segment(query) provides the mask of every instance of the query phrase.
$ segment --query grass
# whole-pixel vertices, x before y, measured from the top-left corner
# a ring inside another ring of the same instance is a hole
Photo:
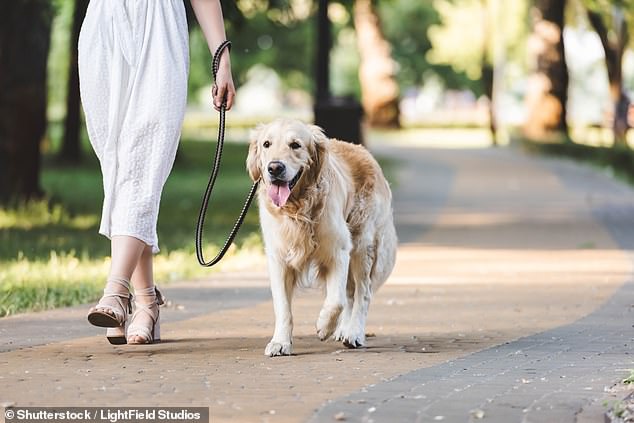
[[[555,143],[542,143],[519,138],[519,140],[526,150],[530,152],[549,155],[559,157],[566,157],[590,164],[598,168],[606,169],[616,177],[634,186],[634,151],[627,148],[618,148],[586,145],[573,142]]]
[[[57,165],[51,157],[45,157],[42,176],[42,184],[47,196],[44,200],[34,201],[11,208],[0,208],[0,316],[31,310],[40,310],[95,301],[100,295],[109,266],[110,245],[107,239],[97,234],[100,219],[102,199],[102,182],[98,164],[91,153],[86,153],[86,162],[78,166]],[[203,190],[206,185],[214,144],[206,142],[185,142],[181,144],[174,168],[163,193],[158,229],[161,252],[155,259],[156,281],[162,283],[173,280],[206,276],[210,270],[199,266],[194,255],[194,231]],[[223,165],[210,206],[205,231],[205,253],[208,259],[216,252],[232,225],[251,183],[244,168],[247,146],[240,144],[226,144],[223,156]],[[237,248],[233,248],[228,255],[234,258],[262,254],[256,210],[252,207],[236,240]]]

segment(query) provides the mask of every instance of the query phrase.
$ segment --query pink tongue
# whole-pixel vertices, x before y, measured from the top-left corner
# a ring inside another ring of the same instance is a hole
[[[283,185],[279,185],[273,184],[270,187],[268,191],[269,196],[273,203],[278,207],[284,206],[288,199],[290,195],[290,191],[288,183],[284,183]]]

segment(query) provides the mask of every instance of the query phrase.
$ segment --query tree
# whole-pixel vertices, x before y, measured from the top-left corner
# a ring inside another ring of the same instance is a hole
[[[496,132],[495,106],[493,101],[494,85],[493,46],[498,18],[491,13],[490,0],[462,0],[451,2],[447,0],[436,0],[434,3],[441,17],[441,24],[432,26],[429,31],[429,35],[433,48],[429,54],[430,62],[441,64],[450,64],[457,72],[465,72],[468,77],[480,82],[479,92],[483,93],[489,101],[489,123],[491,134],[495,144]],[[465,44],[465,38],[471,41]]]
[[[355,0],[354,7],[354,19],[359,53],[360,57],[359,78],[361,89],[362,104],[369,124],[376,127],[399,127],[399,110],[398,106],[399,94],[399,89],[395,79],[395,63],[391,56],[391,46],[384,37],[379,16],[372,0]]]
[[[626,4],[633,2],[623,1],[610,2],[599,0],[594,1],[586,1],[588,18],[591,25],[596,32],[603,46],[610,90],[610,94],[613,104],[613,122],[612,127],[614,135],[614,148],[620,148],[627,147],[626,135],[629,128],[628,117],[628,112],[630,105],[630,99],[624,88],[623,79],[623,56],[629,41],[629,35],[626,11],[629,11],[631,19],[633,4]]]
[[[529,81],[528,95],[526,99],[528,116],[524,126],[524,134],[531,138],[540,139],[549,138],[553,136],[562,136],[568,140],[568,128],[566,116],[569,78],[565,55],[563,36],[565,0],[535,0],[532,10],[532,32],[529,42],[533,71]]]
[[[50,0],[14,0],[3,4],[3,9],[0,19],[0,201],[4,202],[17,199],[23,199],[40,195],[39,177],[40,167],[40,143],[44,135],[47,124],[46,115],[46,69],[50,40],[52,13]]]
[[[89,0],[75,0],[74,6],[73,21],[69,46],[69,69],[66,102],[66,115],[64,123],[64,132],[60,157],[63,161],[75,163],[81,161],[80,127],[81,128],[79,79],[78,68],[78,43],[81,26],[85,16]]]
[[[527,8],[524,1],[504,2],[500,0],[435,0],[434,5],[438,11],[440,22],[429,28],[429,38],[433,47],[427,55],[431,63],[450,65],[455,74],[465,74],[474,84],[468,87],[477,95],[481,93],[489,99],[489,124],[494,143],[497,135],[496,102],[506,59],[521,61],[525,39],[524,22]]]

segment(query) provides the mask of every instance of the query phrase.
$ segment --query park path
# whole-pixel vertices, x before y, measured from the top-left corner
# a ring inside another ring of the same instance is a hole
[[[529,157],[513,149],[431,149],[386,145],[374,148],[378,154],[392,158],[398,178],[394,208],[401,243],[396,270],[376,296],[370,311],[368,348],[352,352],[333,342],[320,343],[312,332],[319,307],[319,293],[301,293],[294,304],[295,328],[294,356],[270,359],[261,355],[272,330],[273,316],[264,269],[211,276],[208,281],[175,283],[165,289],[173,304],[164,310],[163,343],[146,347],[111,346],[84,322],[85,307],[22,315],[0,320],[0,404],[48,406],[131,406],[186,405],[209,406],[213,421],[329,422],[338,418],[347,421],[453,421],[529,422],[602,421],[604,400],[625,397],[625,388],[618,384],[633,366],[631,355],[634,294],[631,281],[634,245],[634,190],[591,169],[565,161]]]

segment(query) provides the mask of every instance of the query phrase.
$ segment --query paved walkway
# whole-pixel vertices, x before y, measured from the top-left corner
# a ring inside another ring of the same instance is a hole
[[[295,302],[295,356],[271,359],[261,355],[274,326],[265,270],[215,275],[209,281],[172,284],[166,291],[173,304],[164,311],[163,343],[150,346],[111,346],[83,321],[84,307],[0,319],[0,403],[22,405],[113,406],[190,405],[209,406],[213,421],[369,421],[530,422],[603,421],[603,401],[625,397],[627,389],[618,382],[634,367],[631,356],[634,290],[631,280],[634,248],[634,190],[589,169],[569,162],[532,158],[508,149],[461,150],[410,149],[395,146],[378,149],[379,154],[392,156],[398,164],[398,185],[395,191],[395,210],[401,246],[396,271],[373,300],[368,327],[370,345],[364,350],[350,351],[333,342],[320,343],[314,334],[314,322],[321,302],[318,292],[303,292]]]

